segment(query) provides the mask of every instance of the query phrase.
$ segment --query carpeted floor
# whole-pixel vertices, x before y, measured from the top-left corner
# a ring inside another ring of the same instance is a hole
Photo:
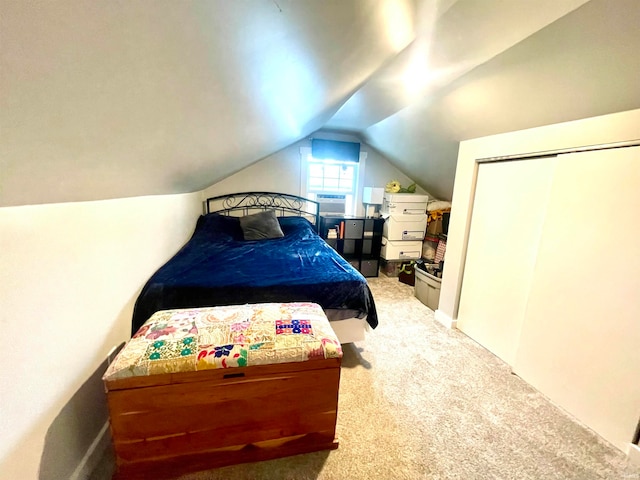
[[[577,480],[640,479],[640,468],[629,465],[625,455],[573,420],[510,371],[508,366],[459,331],[447,329],[433,320],[433,312],[413,297],[413,288],[389,277],[369,278],[379,312],[380,326],[369,333],[365,342],[344,346],[337,429],[340,448],[331,452],[321,452],[258,463],[241,465],[181,476],[179,480],[250,479],[460,479]],[[107,478],[113,467],[113,458],[107,454],[96,471],[95,479]]]

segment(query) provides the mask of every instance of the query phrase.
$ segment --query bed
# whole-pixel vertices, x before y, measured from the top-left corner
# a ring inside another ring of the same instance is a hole
[[[156,311],[180,308],[207,307],[272,302],[312,302],[321,305],[330,321],[333,329],[342,344],[364,340],[365,329],[377,327],[378,321],[374,299],[365,278],[318,235],[320,217],[318,203],[298,196],[268,192],[244,192],[209,198],[205,201],[205,213],[198,218],[193,235],[187,243],[147,281],[136,301],[132,321],[132,335]],[[254,240],[244,240],[247,221],[262,213],[276,216],[283,237]]]

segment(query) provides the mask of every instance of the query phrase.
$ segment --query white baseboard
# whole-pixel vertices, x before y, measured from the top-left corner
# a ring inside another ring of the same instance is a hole
[[[449,316],[440,310],[439,309],[434,312],[434,319],[446,327],[451,329],[452,328],[456,328],[457,322],[457,321],[453,319]]]
[[[107,421],[102,428],[88,449],[84,456],[71,476],[69,480],[89,480],[92,473],[98,464],[109,445],[110,440],[109,429],[109,422]]]
[[[633,444],[629,444],[628,448],[627,453],[630,463],[640,466],[640,446]]]

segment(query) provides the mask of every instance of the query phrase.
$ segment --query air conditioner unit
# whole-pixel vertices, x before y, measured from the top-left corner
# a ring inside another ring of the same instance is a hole
[[[345,215],[346,209],[346,195],[326,194],[316,194],[316,200],[319,204],[320,215],[329,216],[341,216]]]

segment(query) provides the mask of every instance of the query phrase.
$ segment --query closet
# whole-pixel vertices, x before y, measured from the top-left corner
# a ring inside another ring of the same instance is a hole
[[[458,328],[509,364],[514,372],[560,406],[625,452],[633,438],[640,413],[640,254],[640,146],[594,146],[567,153],[548,154],[535,158],[478,161],[475,187],[457,319]]]

